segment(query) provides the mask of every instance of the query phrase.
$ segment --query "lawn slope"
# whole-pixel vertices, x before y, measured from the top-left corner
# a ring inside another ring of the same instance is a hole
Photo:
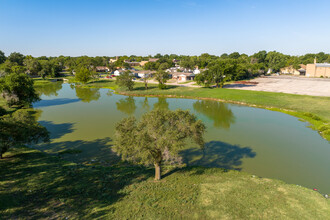
[[[153,170],[141,167],[130,167],[123,164],[110,167],[92,166],[82,166],[66,162],[57,157],[47,155],[36,150],[25,148],[15,148],[5,154],[5,159],[0,161],[0,216],[5,219],[11,218],[18,219],[54,218],[85,219],[89,218],[116,219],[221,219],[325,219],[330,216],[330,201],[317,192],[299,186],[286,184],[280,181],[255,177],[245,173],[236,171],[228,171],[217,168],[201,168],[195,167],[173,170],[167,173],[161,181],[157,182],[153,181]]]

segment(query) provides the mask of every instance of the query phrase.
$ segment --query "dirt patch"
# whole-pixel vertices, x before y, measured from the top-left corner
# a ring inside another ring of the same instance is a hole
[[[294,94],[304,95],[321,96],[326,96],[330,97],[330,79],[314,78],[308,78],[285,76],[270,76],[268,77],[262,77],[251,80],[250,83],[237,83],[226,85],[225,84],[224,88],[234,89],[249,90],[259,91],[276,92]]]

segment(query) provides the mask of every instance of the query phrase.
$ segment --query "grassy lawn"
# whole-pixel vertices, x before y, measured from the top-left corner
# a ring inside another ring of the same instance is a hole
[[[261,178],[237,171],[228,171],[217,168],[201,168],[195,167],[170,170],[160,182],[153,181],[153,169],[138,167],[131,167],[124,164],[109,167],[93,166],[84,166],[66,162],[58,157],[50,156],[33,149],[25,148],[14,148],[4,155],[6,158],[0,161],[1,178],[0,183],[0,214],[2,219],[35,219],[39,218],[62,219],[89,219],[93,218],[120,219],[275,219],[327,219],[330,215],[330,201],[317,192],[299,186],[286,184],[281,181]]]
[[[156,96],[177,97],[203,99],[209,99],[230,102],[240,104],[244,104],[276,111],[280,111],[297,117],[310,122],[312,128],[319,131],[322,136],[328,140],[330,140],[330,97],[323,97],[280,93],[256,91],[240,90],[227,89],[205,88],[182,87],[176,86],[168,86],[168,89],[162,90],[158,89],[157,85],[153,84],[149,84],[149,90],[145,90],[143,83],[136,83],[133,91],[127,91],[121,88],[118,88],[114,81],[110,80],[107,81],[103,80],[95,81],[87,84],[86,87],[103,88],[108,88],[116,90],[117,93],[126,95],[145,96]]]

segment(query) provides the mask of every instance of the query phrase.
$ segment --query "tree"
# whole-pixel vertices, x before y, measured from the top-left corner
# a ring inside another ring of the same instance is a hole
[[[38,74],[42,67],[41,66],[38,60],[31,57],[24,59],[24,65],[25,65],[27,70],[30,75],[38,75]]]
[[[196,80],[198,84],[203,84],[207,86],[209,86],[212,84],[216,84],[217,89],[218,88],[222,88],[225,82],[231,78],[231,75],[235,73],[237,67],[236,63],[231,61],[232,60],[225,59],[227,60],[221,60],[212,66],[207,70],[197,75],[195,79]]]
[[[188,139],[192,140],[202,148],[204,148],[204,140],[203,136],[205,131],[205,125],[192,114],[187,111],[179,110],[173,111],[161,110],[157,109],[143,115],[140,121],[138,123],[135,117],[125,118],[116,125],[115,142],[113,149],[118,154],[125,160],[140,164],[149,165],[154,165],[155,169],[155,180],[161,180],[161,167],[164,162],[169,161],[175,162],[179,160],[178,152],[185,147],[186,141]]]
[[[116,84],[120,86],[121,87],[127,87],[128,90],[133,90],[134,84],[133,78],[134,78],[132,74],[131,75],[131,71],[126,71],[120,75],[116,77]]]
[[[75,77],[76,81],[80,82],[84,84],[86,84],[91,78],[91,73],[89,69],[85,67],[81,67],[76,73]]]
[[[23,65],[24,57],[24,55],[20,53],[15,52],[11,53],[8,57],[8,60],[13,63],[16,63],[21,66]]]
[[[34,102],[39,101],[40,99],[33,86],[34,82],[30,77],[23,73],[19,74],[12,73],[4,76],[5,77],[0,78],[0,92],[2,96],[6,101],[9,106],[16,105],[29,105]]]
[[[26,69],[24,66],[20,66],[16,65],[11,67],[11,71],[9,72],[17,74],[24,73],[25,73]]]
[[[10,115],[7,115],[0,117],[0,159],[3,159],[3,154],[11,147],[13,147],[26,144],[37,143],[40,141],[46,142],[49,141],[49,133],[46,128],[40,125],[31,114],[31,112],[24,110],[19,110]]]
[[[169,78],[169,74],[166,71],[162,70],[158,70],[155,75],[155,79],[159,82],[159,85],[158,85],[160,89],[165,89],[166,87],[165,83],[166,83]]]
[[[282,68],[285,67],[286,60],[286,56],[284,54],[274,51],[270,52],[269,52],[266,57],[266,61],[268,62],[269,69],[270,68],[274,71],[278,71]]]
[[[145,89],[148,90],[148,84],[150,77],[151,79],[151,74],[145,73],[143,77],[143,81],[145,85]]]
[[[4,63],[6,59],[5,53],[4,52],[0,50],[0,64]]]

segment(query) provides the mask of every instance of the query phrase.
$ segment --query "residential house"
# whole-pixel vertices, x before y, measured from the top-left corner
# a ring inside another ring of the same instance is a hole
[[[306,71],[306,76],[309,77],[330,77],[330,63],[317,63],[315,58],[314,63],[315,64],[307,64]]]
[[[151,76],[152,78],[152,75],[156,72],[154,71],[144,70],[140,71],[136,70],[131,72],[135,75],[134,76],[141,78],[144,78],[147,74],[147,76]]]
[[[156,62],[160,59],[157,58],[149,58],[149,62]]]
[[[195,74],[187,72],[175,72],[177,73],[172,73],[172,79],[176,79],[179,82],[185,82],[190,80],[194,80],[195,76]]]
[[[124,71],[125,73],[125,70],[119,69],[117,71],[116,69],[113,73],[113,75],[118,76],[120,76]]]
[[[104,66],[96,66],[96,72],[109,72],[110,70],[108,67]]]
[[[132,67],[133,66],[140,66],[140,62],[132,62],[127,60],[123,61],[128,64]]]

